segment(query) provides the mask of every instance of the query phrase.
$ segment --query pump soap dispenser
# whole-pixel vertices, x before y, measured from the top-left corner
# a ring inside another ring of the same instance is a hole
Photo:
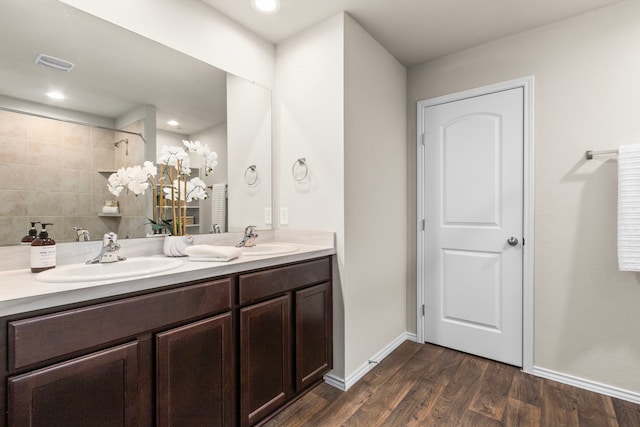
[[[38,233],[35,227],[35,224],[41,223],[39,222],[29,222],[31,223],[31,227],[28,232],[28,234],[24,236],[21,240],[21,244],[24,245],[31,245],[33,241],[37,238]]]
[[[31,243],[31,272],[36,273],[44,271],[56,267],[56,248],[55,241],[49,237],[46,228],[47,225],[54,225],[50,223],[42,223],[42,229],[36,239]]]

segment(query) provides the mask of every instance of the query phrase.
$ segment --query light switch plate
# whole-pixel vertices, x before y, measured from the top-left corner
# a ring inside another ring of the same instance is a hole
[[[288,208],[284,207],[281,207],[280,210],[280,225],[288,225],[289,221],[289,219]]]
[[[271,225],[272,223],[272,210],[270,207],[266,207],[264,211],[264,223],[267,225]]]

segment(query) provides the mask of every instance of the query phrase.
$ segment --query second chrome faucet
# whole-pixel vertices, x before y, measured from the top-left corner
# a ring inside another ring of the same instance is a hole
[[[255,231],[256,227],[255,225],[251,225],[246,227],[244,233],[243,240],[237,244],[236,243],[236,247],[251,247],[255,245],[255,240],[258,236],[258,235]]]

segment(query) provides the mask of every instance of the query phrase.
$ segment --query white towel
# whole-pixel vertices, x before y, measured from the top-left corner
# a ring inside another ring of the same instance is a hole
[[[186,248],[185,252],[190,258],[190,260],[197,261],[229,261],[240,256],[242,252],[239,248],[228,246],[218,246],[202,244],[203,245],[193,245]]]
[[[212,195],[211,199],[212,207],[212,218],[211,225],[217,224],[220,228],[222,232],[227,232],[226,223],[226,192],[227,184],[223,183],[221,184],[214,184],[212,190]]]
[[[640,144],[619,146],[618,167],[618,263],[620,271],[640,271]]]

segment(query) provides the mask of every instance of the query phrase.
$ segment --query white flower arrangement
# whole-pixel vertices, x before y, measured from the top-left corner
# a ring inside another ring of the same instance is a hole
[[[157,166],[148,160],[141,166],[137,165],[132,167],[121,168],[108,178],[108,190],[117,197],[124,189],[137,195],[144,195],[146,190],[151,186],[153,190],[154,216],[152,223],[157,229],[170,229],[173,235],[186,235],[186,223],[187,203],[197,200],[207,199],[206,184],[200,177],[189,178],[191,174],[191,162],[190,153],[194,153],[203,158],[205,175],[212,173],[217,163],[217,153],[213,151],[205,144],[183,140],[184,147],[174,146],[164,146]],[[169,209],[171,213],[171,219],[167,219]],[[158,187],[163,191],[158,194]]]

